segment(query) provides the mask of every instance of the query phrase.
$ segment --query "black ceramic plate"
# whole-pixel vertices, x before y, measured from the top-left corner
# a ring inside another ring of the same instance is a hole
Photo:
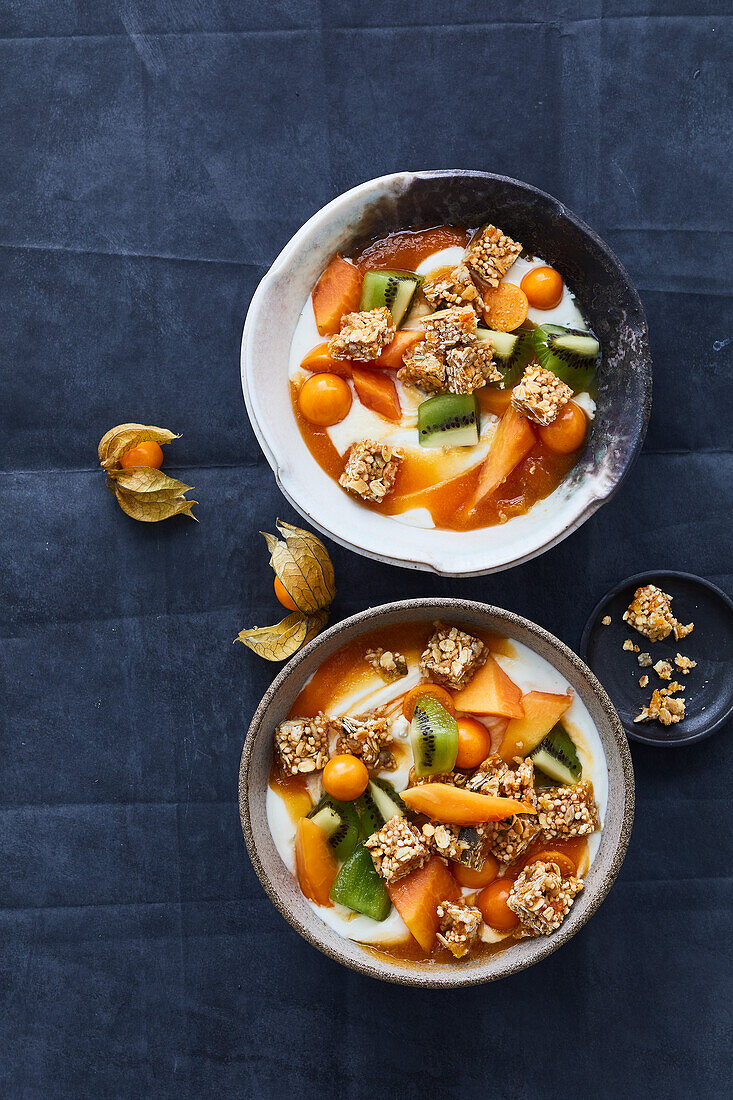
[[[628,735],[641,743],[671,747],[685,745],[701,740],[715,732],[733,713],[733,603],[726,594],[710,582],[691,574],[663,570],[636,575],[626,579],[606,594],[589,617],[582,635],[580,654],[595,673],[611,697]],[[629,637],[642,652],[650,652],[655,664],[660,658],[673,662],[676,654],[680,653],[696,661],[698,665],[685,676],[675,668],[673,677],[685,687],[686,715],[681,722],[666,728],[656,721],[634,724],[633,720],[650,697],[653,689],[665,685],[652,668],[640,668],[636,653],[623,650],[623,641]],[[695,622],[693,633],[676,643],[672,637],[652,644],[624,622],[622,616],[638,587],[655,583],[673,598],[672,611],[681,623]],[[639,687],[639,678],[645,671],[650,676],[647,688]],[[602,618],[611,615],[611,625],[603,626]]]

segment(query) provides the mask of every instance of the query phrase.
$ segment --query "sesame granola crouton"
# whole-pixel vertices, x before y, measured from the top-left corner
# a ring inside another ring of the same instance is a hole
[[[425,278],[422,285],[423,294],[431,307],[435,311],[456,306],[462,307],[469,306],[481,315],[483,311],[483,300],[471,277],[470,273],[464,262],[462,262],[448,274],[440,271],[431,276]]]
[[[324,767],[329,757],[329,738],[335,727],[333,721],[321,713],[313,718],[298,717],[283,722],[275,729],[275,743],[282,771],[286,774],[293,775],[318,771]]]
[[[499,228],[489,224],[472,239],[463,260],[471,273],[490,286],[495,288],[521,253],[522,246],[503,233]]]
[[[525,931],[532,935],[548,934],[559,928],[571,907],[574,899],[584,886],[583,880],[574,876],[563,878],[557,863],[537,861],[523,870],[515,881],[507,900],[507,905],[519,918]]]
[[[425,339],[431,347],[443,349],[455,345],[464,345],[472,343],[476,340],[476,313],[469,307],[452,307],[420,318],[425,332]]]
[[[396,331],[390,310],[385,306],[376,309],[345,314],[341,319],[340,332],[330,339],[328,344],[329,354],[335,359],[349,359],[359,361],[369,361],[377,358],[383,349],[394,339]]]
[[[339,719],[341,730],[336,743],[336,752],[353,755],[361,759],[368,769],[394,767],[394,759],[387,747],[392,740],[391,725],[387,717],[372,717],[365,719],[346,717]]]
[[[387,822],[364,842],[370,853],[376,871],[388,884],[423,866],[429,857],[430,851],[416,828],[403,817],[395,816]]]
[[[445,358],[445,370],[446,388],[451,394],[470,394],[492,381],[501,381],[503,377],[493,362],[493,350],[489,342],[478,342],[469,346],[453,347],[447,350]]]
[[[548,788],[539,791],[537,797],[537,822],[548,837],[573,836],[585,836],[597,830],[600,826],[599,810],[594,797],[592,782],[585,780],[572,786]]]
[[[483,920],[480,910],[462,901],[454,902],[447,899],[439,903],[436,910],[439,921],[438,939],[456,959],[463,958],[477,941]]]
[[[537,363],[530,363],[525,369],[522,378],[511,394],[511,405],[519,412],[534,422],[546,426],[553,422],[573,395],[573,389],[554,374]]]
[[[343,488],[367,501],[381,503],[393,489],[402,457],[401,453],[385,444],[369,439],[364,439],[353,444],[343,471],[338,482]]]
[[[420,663],[420,671],[428,678],[449,688],[460,689],[466,685],[480,666],[484,664],[488,655],[488,650],[481,640],[454,626],[450,627],[436,622],[436,628],[421,656]]]
[[[366,662],[387,682],[393,682],[407,675],[408,669],[406,658],[399,652],[392,650],[385,650],[381,647],[367,649],[365,656]]]
[[[441,350],[431,346],[427,341],[423,340],[413,345],[403,356],[403,365],[397,372],[398,379],[428,393],[436,393],[441,392],[445,389],[446,381],[445,361]]]
[[[673,633],[676,641],[686,636],[693,630],[694,623],[684,625],[678,622],[671,610],[672,597],[653,584],[648,584],[637,589],[629,606],[623,615],[623,619],[639,632],[653,642],[663,640]]]

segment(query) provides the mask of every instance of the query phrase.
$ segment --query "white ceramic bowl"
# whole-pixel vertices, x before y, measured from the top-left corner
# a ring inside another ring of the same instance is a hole
[[[315,214],[291,239],[257,288],[247,314],[241,345],[241,385],[252,426],[284,496],[309,524],[349,549],[384,562],[454,576],[477,575],[509,568],[542,553],[572,533],[617,489],[643,442],[651,401],[651,373],[645,317],[638,296],[621,264],[600,239],[552,197],[521,182],[483,173],[451,172],[398,173],[372,180],[344,193]],[[300,313],[320,274],[336,251],[348,254],[373,236],[407,227],[422,227],[444,223],[476,225],[491,219],[562,272],[601,341],[603,352],[597,395],[597,412],[584,452],[574,470],[556,490],[527,513],[502,525],[465,532],[414,528],[366,508],[347,495],[317,464],[302,438],[293,413],[287,381],[290,346]]]

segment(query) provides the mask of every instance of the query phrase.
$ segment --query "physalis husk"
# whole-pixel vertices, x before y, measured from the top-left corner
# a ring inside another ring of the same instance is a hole
[[[99,443],[98,451],[100,462],[107,475],[107,487],[116,498],[123,511],[132,518],[144,522],[157,522],[178,514],[185,514],[194,519],[191,509],[196,502],[185,499],[185,493],[193,487],[167,475],[162,470],[146,467],[121,468],[120,461],[123,454],[143,442],[151,440],[161,444],[166,444],[180,437],[166,429],[138,424],[129,423],[120,425],[108,431]]]

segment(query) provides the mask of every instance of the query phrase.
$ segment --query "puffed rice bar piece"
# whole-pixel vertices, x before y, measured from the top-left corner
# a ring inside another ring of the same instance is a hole
[[[331,338],[328,345],[330,355],[335,359],[347,359],[359,361],[368,361],[377,358],[384,347],[394,339],[396,331],[390,310],[385,306],[372,310],[348,313],[341,318],[340,332]]]
[[[361,719],[344,717],[340,719],[341,730],[336,743],[336,752],[353,755],[361,759],[367,768],[385,767],[393,764],[393,758],[387,747],[392,738],[390,721],[385,717],[376,717]]]
[[[488,655],[488,650],[482,641],[455,627],[450,627],[435,623],[436,629],[429,640],[420,660],[420,671],[430,679],[447,687],[459,689],[466,685],[480,666],[484,664]]]
[[[516,410],[534,422],[546,426],[553,422],[573,395],[573,389],[550,371],[535,362],[526,367],[522,378],[511,394],[511,404]]]
[[[386,682],[393,682],[407,675],[408,669],[406,658],[399,652],[378,647],[374,649],[368,649],[365,654],[365,660]]]
[[[483,920],[481,912],[476,908],[465,903],[445,900],[439,903],[436,910],[439,921],[438,939],[450,952],[454,958],[459,959],[465,956],[477,942]]]
[[[534,766],[531,759],[515,758],[516,767],[511,767],[496,753],[487,757],[468,781],[467,786],[469,790],[490,795],[509,797],[536,807],[536,793],[534,785]]]
[[[502,376],[493,361],[493,351],[490,343],[481,341],[468,346],[454,347],[447,350],[445,360],[445,385],[448,392],[456,394],[470,394],[492,381],[501,381]]]
[[[431,822],[427,822],[421,828],[422,838],[430,850],[443,857],[458,862],[466,846],[460,841],[460,827],[447,824]]]
[[[322,714],[314,718],[298,717],[281,723],[275,730],[275,742],[282,770],[287,774],[293,775],[318,771],[324,767],[329,757],[329,737],[334,728],[333,721]]]
[[[495,288],[521,253],[522,245],[510,238],[495,226],[489,224],[471,241],[464,258],[465,263],[471,273],[490,286]]]
[[[425,339],[431,347],[443,349],[455,345],[466,345],[472,343],[476,340],[475,332],[477,325],[475,312],[469,307],[452,307],[421,318],[425,333]]]
[[[430,851],[416,828],[403,817],[395,816],[365,841],[365,847],[369,850],[376,871],[388,884],[423,866],[429,857]]]
[[[411,347],[403,357],[403,365],[396,374],[400,381],[410,384],[428,393],[436,393],[441,392],[445,389],[446,381],[446,370],[444,358],[441,350],[431,346],[427,341],[422,340]]]
[[[549,788],[539,791],[537,797],[537,822],[548,837],[571,836],[586,836],[600,827],[599,811],[594,796],[592,782],[585,780],[572,786]]]
[[[623,619],[636,630],[653,642],[666,639],[673,631],[675,640],[679,640],[693,631],[694,624],[683,625],[677,621],[671,609],[672,598],[655,585],[650,584],[641,587],[636,590],[632,601],[623,615]]]
[[[508,865],[522,855],[540,832],[540,828],[529,815],[516,815],[508,829],[496,829],[491,842],[490,851],[502,864]]]
[[[448,275],[427,276],[423,282],[422,290],[430,306],[436,311],[451,306],[471,306],[481,317],[483,310],[483,300],[471,277],[470,273],[465,263],[461,263]]]
[[[549,934],[559,928],[570,909],[574,899],[584,886],[583,880],[572,876],[562,878],[557,863],[538,861],[525,868],[516,879],[507,900],[507,905],[519,918],[525,930],[532,934]]]
[[[364,439],[353,444],[343,471],[338,482],[343,488],[367,501],[381,503],[394,487],[402,456],[399,452],[386,445],[370,439]]]

